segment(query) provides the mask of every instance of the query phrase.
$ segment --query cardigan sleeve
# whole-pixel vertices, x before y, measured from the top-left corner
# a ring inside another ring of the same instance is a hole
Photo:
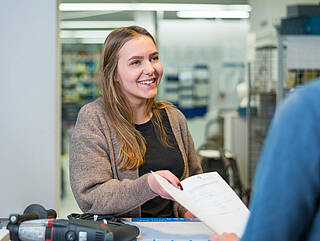
[[[178,115],[180,126],[181,134],[185,149],[188,163],[188,172],[187,176],[191,176],[202,173],[202,169],[200,160],[197,155],[195,150],[194,143],[193,139],[188,128],[187,121],[184,115],[179,111],[178,110]]]
[[[187,121],[184,115],[177,109],[175,109],[175,117],[178,122],[179,127],[177,129],[180,131],[179,136],[180,134],[182,140],[187,163],[186,168],[187,166],[186,174],[185,178],[194,175],[199,174],[203,172],[202,169],[200,160],[197,156],[195,149],[194,144],[192,137],[188,128]],[[188,210],[179,204],[176,203],[177,207],[178,216],[183,217],[186,211]]]
[[[200,160],[197,155],[195,149],[193,140],[190,133],[188,129],[187,129],[185,138],[186,140],[186,146],[189,168],[189,176],[191,176],[202,173],[203,171],[202,169]]]
[[[104,130],[106,123],[102,118],[103,114],[99,113],[98,109],[89,104],[83,107],[79,113],[77,121],[71,138],[70,151],[70,183],[75,198],[82,211],[103,214],[120,215],[130,211],[156,196],[149,187],[147,180],[147,174],[137,178],[136,170],[127,170],[129,178],[121,180],[115,179],[110,158],[110,145],[111,137],[107,137]]]

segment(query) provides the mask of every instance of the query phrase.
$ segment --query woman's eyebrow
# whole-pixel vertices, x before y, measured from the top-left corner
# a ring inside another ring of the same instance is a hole
[[[142,59],[145,57],[141,56],[133,56],[129,58],[128,61],[132,60],[133,59]]]
[[[160,52],[156,51],[152,53],[151,52],[150,56],[159,55],[159,53]]]
[[[133,59],[142,59],[145,57],[141,56],[132,56],[127,60],[129,61]],[[152,56],[159,55],[159,53],[160,52],[156,51],[152,53],[148,56]]]

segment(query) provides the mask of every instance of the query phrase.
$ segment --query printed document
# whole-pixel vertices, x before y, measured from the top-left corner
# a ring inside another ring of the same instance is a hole
[[[250,212],[248,209],[237,195],[232,189],[217,172],[212,172],[195,175],[187,178],[181,182],[183,189],[183,191],[175,187],[165,179],[156,173],[152,172],[158,182],[174,199],[187,209],[194,215],[206,224],[215,232],[220,234],[224,232],[230,233],[234,233],[241,237],[244,231]]]

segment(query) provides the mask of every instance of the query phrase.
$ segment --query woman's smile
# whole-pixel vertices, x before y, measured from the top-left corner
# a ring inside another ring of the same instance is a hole
[[[149,86],[153,86],[153,83],[156,83],[156,78],[150,78],[152,79],[141,80],[143,81],[138,81],[138,83],[144,85]]]
[[[162,64],[159,58],[159,54],[154,43],[150,37],[140,36],[130,40],[119,50],[118,69],[118,83],[120,84],[121,90],[131,103],[132,104],[136,104],[145,102],[145,100],[153,98],[157,95],[157,91],[163,72]]]

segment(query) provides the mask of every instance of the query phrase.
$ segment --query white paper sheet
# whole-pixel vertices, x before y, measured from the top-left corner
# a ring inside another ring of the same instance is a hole
[[[163,178],[155,173],[152,173],[161,186],[178,202],[210,227],[213,231],[218,233],[229,232],[236,233],[240,238],[242,235],[250,213],[246,206],[242,202],[238,196],[217,172],[210,172],[189,177],[181,182],[184,190],[182,191],[176,188]]]

